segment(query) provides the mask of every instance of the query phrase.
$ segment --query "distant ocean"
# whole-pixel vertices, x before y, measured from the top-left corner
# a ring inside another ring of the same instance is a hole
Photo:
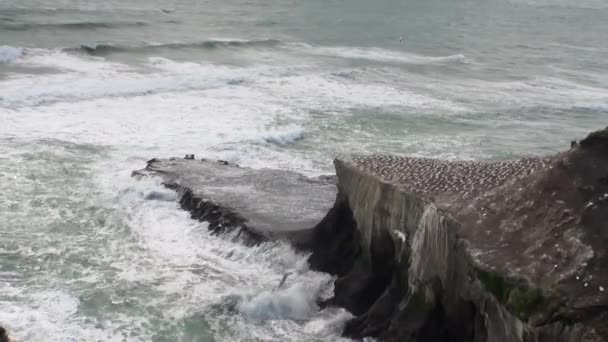
[[[209,236],[204,223],[194,222],[176,206],[174,194],[152,179],[137,181],[129,175],[152,157],[182,156],[188,153],[231,161],[249,167],[293,170],[309,175],[332,173],[331,159],[337,154],[378,152],[453,159],[491,159],[550,154],[568,147],[569,142],[608,124],[608,2],[601,0],[376,0],[205,0],[108,0],[0,0],[0,325],[7,327],[18,341],[337,341],[348,312],[336,309],[319,310],[314,301],[318,293],[331,294],[329,275],[309,271],[303,254],[280,242],[248,248],[221,237]],[[163,191],[165,200],[144,200],[150,191]],[[285,272],[293,272],[283,289],[273,292]]]

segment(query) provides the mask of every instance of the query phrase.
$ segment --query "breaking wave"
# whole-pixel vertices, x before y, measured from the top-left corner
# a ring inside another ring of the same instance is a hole
[[[308,319],[316,313],[319,308],[315,301],[319,298],[321,290],[320,284],[312,284],[315,286],[302,282],[289,287],[285,289],[279,289],[272,291],[265,291],[249,298],[244,298],[238,303],[237,308],[240,312],[253,319],[262,320],[266,320],[289,319],[298,321]]]
[[[445,56],[427,56],[378,48],[341,47],[309,47],[309,50],[312,54],[351,59],[361,59],[382,62],[396,63],[417,64],[456,63],[468,64],[472,62],[463,54],[457,54]]]
[[[101,56],[114,53],[127,52],[146,52],[160,50],[191,49],[206,49],[229,48],[250,48],[273,47],[281,44],[281,41],[274,39],[264,39],[260,40],[209,40],[198,42],[181,42],[161,44],[128,45],[112,44],[83,44],[77,48],[68,48],[67,51],[80,51],[92,55]]]
[[[245,82],[258,80],[262,75],[277,73],[273,69],[265,66],[246,68],[240,68],[194,63],[178,63],[160,58],[151,59],[150,65],[160,71],[152,74],[141,74],[134,72],[123,64],[109,63],[96,60],[87,60],[61,53],[54,53],[28,59],[28,65],[42,66],[69,71],[61,74],[44,75],[34,79],[25,77],[12,79],[5,82],[6,88],[0,95],[0,106],[16,107],[46,105],[58,102],[73,102],[111,97],[127,97],[179,91],[203,90],[241,84]],[[66,87],[65,84],[78,84],[78,87]]]
[[[15,47],[3,45],[4,46],[0,46],[0,63],[9,63],[19,58],[23,55],[23,50],[24,49]]]
[[[260,136],[261,139],[266,142],[278,145],[286,145],[294,143],[300,140],[304,139],[304,129],[299,126],[288,126],[290,127],[271,129],[262,133]]]

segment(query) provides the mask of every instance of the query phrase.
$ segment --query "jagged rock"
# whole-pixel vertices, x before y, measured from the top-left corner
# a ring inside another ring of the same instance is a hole
[[[337,275],[334,298],[325,303],[346,307],[357,316],[346,325],[344,335],[356,338],[371,336],[387,341],[488,341],[493,342],[530,341],[541,342],[608,341],[608,293],[602,291],[608,283],[608,128],[591,134],[570,150],[551,157],[491,162],[454,161],[388,156],[360,156],[337,158],[335,163],[338,180],[338,195],[333,208],[315,229],[313,253],[310,259],[311,267]]]
[[[312,236],[311,230],[331,207],[336,194],[335,177],[309,178],[294,172],[275,170],[257,170],[246,168],[224,161],[208,161],[191,158],[179,159],[158,159],[149,160],[146,169],[134,172],[133,176],[148,176],[152,175],[162,177],[164,185],[178,192],[180,206],[191,213],[192,218],[209,223],[209,229],[218,234],[238,229],[247,242],[253,244],[270,239],[287,239],[300,248],[308,247]]]
[[[10,342],[11,340],[8,334],[8,333],[5,328],[1,327],[0,328],[0,342]]]

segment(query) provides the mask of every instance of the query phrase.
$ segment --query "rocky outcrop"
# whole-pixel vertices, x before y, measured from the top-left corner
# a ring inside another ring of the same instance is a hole
[[[441,341],[541,342],[608,341],[608,128],[591,134],[570,150],[551,157],[491,162],[453,161],[385,156],[358,156],[335,159],[338,180],[338,193],[333,208],[315,228],[310,265],[316,269],[337,275],[334,297],[323,304],[345,307],[356,316],[345,327],[344,335],[355,338],[370,336],[386,341]]]
[[[341,306],[356,316],[346,324],[344,335],[353,338],[376,337],[383,341],[484,342],[608,342],[608,128],[591,134],[568,150],[551,157],[489,162],[451,161],[378,155],[342,157],[335,159],[337,177],[307,178],[296,173],[274,170],[254,170],[220,161],[202,161],[189,154],[186,159],[151,160],[146,168],[133,174],[161,176],[166,186],[179,192],[181,206],[196,219],[209,222],[209,229],[218,234],[237,229],[251,245],[269,239],[287,239],[299,247],[313,250],[309,260],[312,268],[336,275],[333,298],[322,302],[321,306]]]
[[[10,342],[11,340],[6,329],[0,326],[0,342]]]
[[[336,178],[331,176],[310,178],[294,172],[267,169],[257,170],[243,167],[223,161],[207,160],[196,160],[193,155],[187,155],[184,159],[151,159],[145,169],[133,172],[134,176],[160,176],[165,186],[177,191],[180,205],[185,210],[189,211],[193,219],[208,222],[208,229],[217,234],[227,233],[236,230],[236,235],[247,244],[254,244],[270,239],[285,239],[300,248],[309,248],[311,240],[311,228],[322,218],[332,205],[336,192]],[[154,199],[155,195],[150,193],[149,198]]]

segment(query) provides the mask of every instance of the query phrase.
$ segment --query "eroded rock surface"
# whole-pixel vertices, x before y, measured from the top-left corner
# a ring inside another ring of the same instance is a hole
[[[334,297],[321,305],[345,307],[356,316],[346,324],[344,335],[353,338],[376,337],[383,341],[440,342],[608,342],[608,128],[593,133],[569,150],[551,157],[489,162],[452,161],[379,155],[342,157],[335,160],[338,181],[332,178],[310,179],[295,173],[273,170],[252,170],[223,162],[195,160],[191,154],[185,159],[151,160],[145,169],[135,173],[163,177],[165,185],[178,191],[182,208],[191,212],[193,218],[210,222],[209,228],[218,232],[240,227],[252,244],[270,238],[286,238],[302,248],[311,248],[310,266],[336,275]],[[333,202],[333,206],[313,230],[308,229],[321,219]]]
[[[182,208],[189,211],[194,219],[209,222],[209,229],[217,233],[222,233],[238,228],[250,243],[256,243],[268,239],[286,239],[303,248],[309,244],[311,229],[325,214],[331,206],[336,194],[335,177],[309,178],[294,172],[267,169],[257,170],[243,167],[223,161],[196,160],[192,154],[186,158],[156,159],[150,160],[146,168],[140,171],[136,171],[133,175],[153,175],[162,177],[164,185],[176,190],[180,196],[180,204]]]
[[[591,134],[570,150],[551,157],[491,162],[453,161],[387,156],[358,156],[335,159],[339,192],[333,208],[315,230],[314,247],[310,262],[314,268],[339,275],[335,285],[335,296],[325,304],[343,306],[358,316],[347,324],[344,334],[356,338],[372,336],[391,341],[608,341],[608,128]]]

